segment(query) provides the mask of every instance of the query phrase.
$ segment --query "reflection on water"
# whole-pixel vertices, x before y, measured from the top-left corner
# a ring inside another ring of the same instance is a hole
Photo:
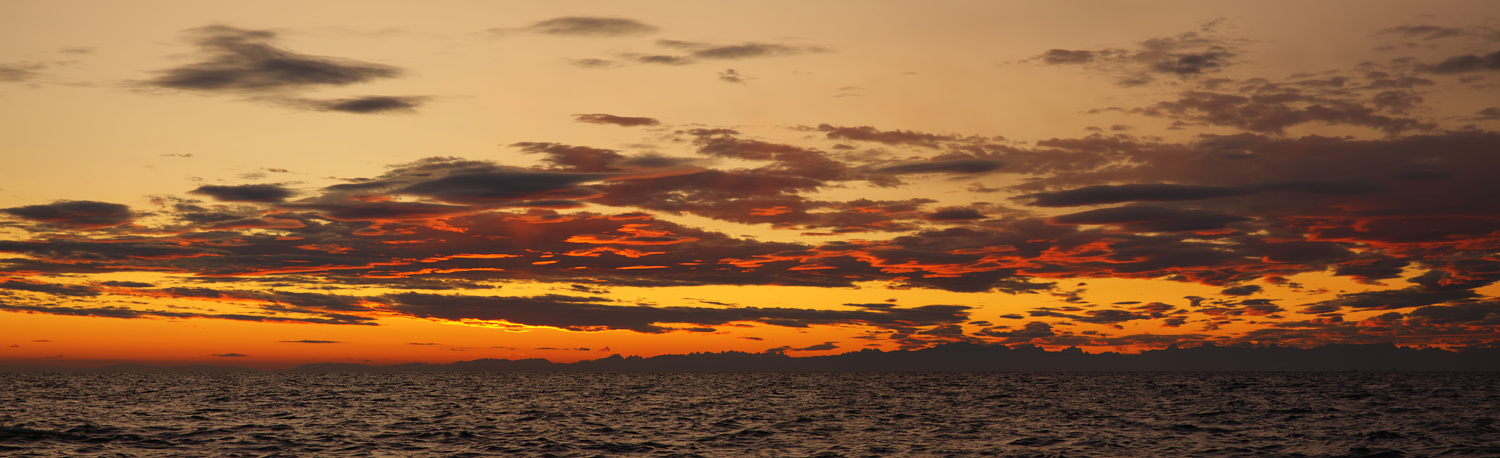
[[[1360,373],[294,373],[186,374],[116,373],[0,374],[0,455],[7,456],[796,456],[1334,456],[1367,457],[1428,456],[1500,456],[1500,373]]]

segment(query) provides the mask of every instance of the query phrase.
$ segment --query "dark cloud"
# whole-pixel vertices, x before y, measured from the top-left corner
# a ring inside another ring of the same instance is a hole
[[[339,87],[402,76],[402,70],[396,67],[341,58],[306,55],[285,50],[276,46],[277,33],[269,30],[250,30],[221,25],[214,25],[187,30],[191,40],[198,48],[201,61],[156,72],[158,76],[140,83],[150,87],[213,93],[224,93],[249,96],[250,100],[311,110],[364,114],[391,113],[410,113],[429,98],[422,96],[366,96],[326,100],[303,97],[294,94],[322,88]]]
[[[796,348],[789,346],[781,346],[765,350],[765,353],[783,353],[788,351],[792,351],[796,352],[801,351],[821,351],[834,350],[839,348],[836,342],[826,342],[822,343],[800,348]]]
[[[1124,86],[1135,86],[1149,83],[1154,80],[1153,74],[1163,74],[1186,78],[1219,71],[1236,63],[1236,59],[1243,51],[1235,45],[1236,41],[1218,35],[1212,31],[1213,26],[1206,26],[1203,30],[1187,32],[1173,36],[1152,38],[1141,42],[1131,48],[1110,48],[1091,50],[1050,49],[1023,62],[1036,62],[1046,65],[1077,65],[1116,75],[1118,84]]]
[[[189,192],[191,194],[198,194],[210,196],[217,200],[233,202],[261,202],[266,203],[283,201],[292,195],[291,191],[277,184],[254,184],[252,185],[207,185],[201,186]]]
[[[689,56],[696,59],[727,60],[766,57],[807,53],[826,52],[822,47],[750,42],[732,45],[718,45],[705,43],[668,40],[661,40],[656,43],[661,46],[689,51]]]
[[[661,122],[654,118],[644,117],[625,117],[599,113],[593,114],[574,114],[574,119],[578,122],[597,124],[609,124],[628,127],[639,126],[652,126],[659,125]]]
[[[358,325],[376,325],[374,318],[349,315],[303,316],[288,316],[229,314],[211,314],[154,310],[144,310],[114,306],[80,307],[33,305],[21,305],[0,303],[0,311],[31,313],[38,313],[67,316],[81,316],[130,319],[157,318],[174,319],[203,318],[253,322]]]
[[[1227,52],[1184,53],[1175,55],[1170,59],[1160,60],[1152,64],[1151,68],[1156,71],[1181,75],[1195,75],[1216,70],[1228,64],[1234,54]]]
[[[1184,91],[1176,101],[1159,102],[1149,107],[1124,110],[1130,113],[1174,119],[1189,124],[1232,127],[1254,132],[1284,134],[1287,127],[1316,122],[1334,125],[1349,125],[1366,127],[1393,134],[1411,130],[1432,130],[1435,124],[1413,118],[1381,114],[1379,110],[1365,106],[1360,101],[1300,94],[1294,91],[1284,91],[1279,94],[1257,94],[1249,96],[1207,91]]]
[[[575,200],[599,197],[601,192],[580,184],[619,177],[603,174],[542,171],[500,166],[487,162],[458,160],[451,158],[428,158],[399,166],[378,178],[326,187],[323,203],[289,204],[285,207],[313,209],[344,214],[337,219],[347,220],[379,218],[382,213],[401,215],[397,219],[431,217],[426,215],[459,214],[475,211],[468,206],[487,207],[576,207],[581,205]],[[433,204],[421,202],[376,202],[336,200],[336,196],[352,197],[373,193],[424,197],[451,205]],[[574,148],[563,145],[522,143],[517,145],[535,152],[548,152],[564,164],[574,159],[558,149]]]
[[[946,208],[923,216],[923,219],[931,221],[966,221],[982,219],[987,217],[975,209],[969,208]]]
[[[337,221],[382,221],[425,220],[448,217],[471,213],[475,211],[468,206],[435,204],[415,202],[341,202],[324,204],[285,204],[281,206],[288,209],[316,211],[322,217]]]
[[[1031,206],[1052,207],[1063,207],[1108,204],[1138,201],[1182,201],[1246,195],[1253,191],[1239,187],[1186,185],[1170,184],[1129,184],[1125,185],[1107,185],[1091,186],[1063,191],[1025,194],[1016,199],[1031,199],[1026,204]]]
[[[1500,120],[1500,108],[1492,107],[1490,108],[1482,109],[1476,113],[1476,119],[1481,120]]]
[[[569,61],[575,66],[586,68],[606,68],[614,66],[614,62],[609,60],[593,58],[586,58],[582,59],[576,59]]]
[[[260,92],[328,86],[342,86],[399,76],[401,71],[395,67],[345,59],[298,54],[278,48],[272,44],[277,39],[277,33],[266,30],[249,30],[220,25],[215,25],[188,30],[193,42],[205,56],[203,61],[175,68],[159,71],[160,76],[147,81],[149,85],[163,88],[204,91]]]
[[[1222,214],[1203,210],[1181,210],[1150,206],[1125,206],[1080,212],[1052,217],[1049,221],[1055,224],[1115,225],[1132,232],[1168,232],[1222,229],[1230,224],[1252,220],[1246,217]]]
[[[136,288],[146,288],[154,286],[154,285],[150,283],[127,281],[105,281],[100,283],[100,285],[113,287]]]
[[[43,64],[33,63],[0,63],[0,83],[22,83],[33,82],[42,76],[41,71],[47,67]]]
[[[1093,51],[1081,50],[1050,49],[1038,57],[1043,63],[1051,65],[1072,64],[1079,64],[1090,63],[1094,61],[1097,53]]]
[[[1466,35],[1467,31],[1463,28],[1449,27],[1445,27],[1430,25],[1405,25],[1385,29],[1378,31],[1377,34],[1386,35],[1398,35],[1409,38],[1420,38],[1424,40],[1431,40],[1443,38],[1457,37]]]
[[[1052,337],[1057,335],[1052,325],[1044,322],[1037,321],[1033,321],[1025,324],[1022,329],[1011,331],[1000,331],[995,328],[991,328],[980,331],[977,335],[1003,338],[1002,343],[1029,343],[1036,339],[1043,339]]]
[[[1337,276],[1351,276],[1364,283],[1373,283],[1378,280],[1399,278],[1403,273],[1403,269],[1410,264],[1410,260],[1367,256],[1365,257],[1351,257],[1345,262],[1335,268],[1333,274]]]
[[[739,73],[734,69],[726,69],[718,74],[718,79],[725,82],[737,84],[745,84],[745,77]]]
[[[685,65],[707,60],[734,60],[795,55],[828,52],[828,49],[820,46],[751,42],[727,45],[673,40],[659,40],[656,44],[663,47],[675,49],[687,53],[682,55],[630,53],[624,56],[638,63],[668,65]],[[731,82],[743,82],[744,77],[732,69],[720,74],[721,79]]]
[[[1419,319],[1426,323],[1447,325],[1454,324],[1485,326],[1500,326],[1500,302],[1491,301],[1444,306],[1438,305],[1424,306],[1409,312],[1406,317]]]
[[[1309,306],[1316,313],[1324,313],[1347,308],[1359,310],[1394,310],[1468,300],[1480,297],[1477,293],[1464,289],[1436,289],[1421,287],[1412,287],[1398,290],[1372,291],[1339,294],[1337,299],[1318,302]]]
[[[1254,294],[1261,291],[1262,287],[1255,285],[1241,285],[1239,286],[1234,286],[1220,291],[1220,294],[1224,295],[1239,296],[1245,296]]]
[[[124,240],[78,241],[47,239],[49,240],[18,241],[0,240],[0,252],[27,254],[32,260],[0,259],[0,263],[14,263],[18,265],[41,263],[56,263],[60,271],[89,272],[88,263],[128,262],[132,260],[165,260],[195,257],[222,253],[216,250],[197,247],[176,245],[155,240],[128,239]],[[71,264],[72,268],[64,267]]]
[[[362,96],[360,97],[324,100],[306,99],[293,99],[292,104],[312,109],[316,111],[325,111],[361,114],[406,114],[415,113],[416,109],[432,98],[421,96]]]
[[[37,292],[55,295],[77,297],[90,297],[99,295],[98,291],[92,288],[86,286],[28,282],[15,280],[11,279],[0,283],[0,289],[24,291]]]
[[[901,175],[910,174],[931,174],[936,173],[969,175],[995,172],[1006,165],[1000,161],[984,159],[947,159],[886,166],[875,169],[876,173]]]
[[[342,343],[341,341],[319,340],[294,340],[290,341],[278,341],[284,343],[297,343],[320,344],[331,344]]]
[[[537,22],[523,29],[530,32],[549,35],[595,37],[614,37],[649,34],[658,31],[657,27],[632,19],[616,17],[574,16],[567,16],[549,19]]]
[[[694,60],[689,57],[683,56],[661,55],[631,55],[636,62],[650,64],[673,65],[684,65],[694,63]]]
[[[1127,311],[1110,309],[1111,310],[1089,310],[1079,314],[1071,314],[1048,310],[1034,310],[1027,312],[1031,317],[1049,317],[1062,318],[1081,322],[1097,324],[1115,324],[1128,321],[1153,318],[1150,315]]]
[[[40,231],[46,220],[19,218],[5,225],[31,231],[33,239],[0,241],[0,271],[9,311],[151,319],[205,318],[298,323],[363,324],[394,314],[458,322],[480,320],[583,331],[705,332],[739,323],[795,327],[841,325],[874,327],[904,345],[926,340],[986,337],[1010,343],[1069,344],[1161,341],[1072,332],[1073,325],[1228,326],[1236,320],[1264,321],[1280,332],[1248,335],[1247,340],[1374,338],[1344,321],[1341,311],[1393,310],[1396,315],[1368,322],[1384,330],[1479,335],[1450,323],[1485,322],[1469,304],[1492,302],[1476,290],[1500,277],[1493,253],[1500,227],[1492,178],[1500,134],[1474,129],[1364,140],[1353,137],[1281,137],[1248,133],[1200,136],[1188,143],[1123,133],[1042,140],[1031,146],[995,139],[825,125],[796,128],[802,139],[783,143],[751,138],[731,129],[683,129],[657,138],[696,157],[632,156],[610,149],[546,142],[514,143],[513,147],[540,160],[524,168],[456,158],[433,158],[392,166],[388,172],[286,198],[244,199],[231,206],[162,197],[144,225],[66,236]],[[993,327],[964,336],[969,307],[854,304],[848,310],[736,307],[707,308],[730,301],[694,299],[701,308],[632,304],[607,296],[621,286],[762,285],[849,288],[869,284],[963,292],[1051,293],[1077,300],[1063,308],[1034,310],[1037,322],[1022,329]],[[1292,322],[1272,299],[1190,297],[1191,309],[1160,303],[1117,303],[1110,309],[1089,305],[1080,294],[1056,289],[1089,278],[1165,279],[1209,285],[1227,295],[1254,293],[1254,281],[1280,285],[1298,273],[1332,273],[1370,284],[1409,276],[1413,268],[1426,270],[1405,290],[1342,293],[1336,300],[1289,306],[1323,321]],[[843,200],[818,191],[883,184],[910,174],[966,174],[1011,173],[985,190],[1014,193],[1039,208],[1150,202],[1046,217],[990,204],[950,207],[933,199]],[[805,233],[822,243],[766,242],[673,221],[671,215],[692,215]],[[168,275],[160,287],[142,283],[55,285],[29,281],[30,276],[144,271]],[[98,306],[106,295],[185,304],[229,302],[256,312],[222,315],[179,309]],[[567,295],[499,296],[499,288],[513,282],[549,283]],[[245,197],[252,188],[225,187],[221,195]],[[875,142],[868,150],[829,142]],[[82,307],[45,304],[62,298]]]
[[[1439,74],[1454,74],[1484,71],[1493,71],[1500,70],[1500,51],[1482,55],[1472,54],[1452,57],[1435,64],[1419,66],[1420,70],[1430,73]]]
[[[909,145],[936,148],[942,143],[959,140],[958,136],[948,135],[941,135],[901,130],[887,131],[881,131],[869,126],[847,127],[834,126],[827,124],[820,124],[817,129],[825,133],[828,139],[876,142],[889,145]]]
[[[1320,194],[1351,195],[1381,190],[1381,186],[1365,183],[1304,182],[1283,182],[1236,186],[1157,184],[1098,185],[1062,191],[1025,194],[1015,199],[1030,199],[1027,205],[1045,207],[1061,207],[1095,205],[1142,201],[1155,201],[1160,202],[1185,201],[1244,196],[1270,192],[1302,192]]]
[[[31,221],[40,222],[72,229],[98,229],[127,224],[134,220],[135,216],[128,206],[111,203],[91,201],[60,201],[50,204],[33,205],[0,209],[0,213]]]
[[[547,155],[542,161],[555,165],[564,170],[579,172],[592,172],[619,171],[613,166],[625,160],[625,156],[613,150],[551,143],[523,142],[510,145],[526,153]]]
[[[215,354],[209,355],[216,357],[248,357],[249,355],[242,354],[236,353],[228,353],[224,354]]]
[[[521,170],[496,169],[492,170],[454,173],[443,177],[411,184],[395,191],[402,194],[430,197],[440,201],[459,204],[487,204],[546,199],[573,199],[596,197],[600,192],[579,186],[583,183],[601,180],[601,176],[590,174],[546,172],[536,172]]]
[[[645,333],[659,333],[675,330],[661,325],[671,323],[683,323],[704,326],[724,325],[734,322],[752,322],[785,327],[803,327],[832,324],[862,324],[881,327],[929,326],[964,322],[969,307],[949,305],[935,305],[887,310],[829,310],[745,307],[735,308],[664,307],[607,305],[610,301],[605,298],[556,295],[513,297],[448,296],[416,293],[400,293],[387,296],[393,303],[390,308],[394,311],[421,318],[434,318],[455,321],[474,320],[503,321],[520,325],[546,326],[579,331],[628,330]]]

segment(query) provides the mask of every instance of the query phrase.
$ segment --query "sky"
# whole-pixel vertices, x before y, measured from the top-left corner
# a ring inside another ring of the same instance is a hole
[[[734,351],[810,356],[968,342],[1132,353],[1166,346],[1393,344],[1454,349],[1500,343],[1500,9],[1484,1],[1205,1],[437,2],[5,1],[0,10],[0,363],[83,367],[119,362],[287,367],[314,362],[394,363],[539,358],[565,363],[609,356]]]

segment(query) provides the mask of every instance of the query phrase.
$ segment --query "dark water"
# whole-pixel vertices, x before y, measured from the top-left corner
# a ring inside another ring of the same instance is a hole
[[[1322,457],[1500,456],[1500,373],[1364,373],[498,373],[0,374],[0,456],[399,456],[404,457],[463,456],[954,456],[1089,457],[1093,456]]]

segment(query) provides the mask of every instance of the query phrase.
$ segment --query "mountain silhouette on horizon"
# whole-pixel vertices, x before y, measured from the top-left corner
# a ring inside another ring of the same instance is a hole
[[[1091,354],[1074,347],[1053,351],[1030,345],[1010,347],[959,342],[914,350],[889,351],[866,349],[836,355],[795,357],[780,353],[753,353],[734,351],[712,353],[668,354],[649,357],[613,355],[604,358],[560,364],[539,358],[513,360],[488,358],[443,364],[421,363],[374,365],[351,363],[313,363],[292,367],[288,372],[357,372],[622,371],[1048,371],[1500,371],[1500,347],[1471,347],[1456,351],[1437,348],[1410,348],[1387,344],[1343,344],[1306,348],[1272,346],[1250,347],[1208,345],[1184,348],[1175,346],[1133,354],[1110,352]],[[256,371],[245,367],[199,365],[166,367],[137,364],[118,364],[86,369],[37,366],[0,366],[0,372],[60,371],[95,372],[223,372]]]
[[[950,343],[924,349],[893,351],[867,349],[835,355],[794,357],[779,353],[751,353],[734,351],[713,353],[672,354],[649,357],[612,355],[606,358],[558,364],[539,358],[517,360],[481,359],[442,364],[414,363],[379,366],[343,363],[313,363],[289,369],[294,372],[347,371],[797,371],[1352,371],[1500,371],[1500,347],[1472,348],[1456,351],[1433,348],[1416,349],[1386,344],[1356,344],[1328,345],[1314,348],[1203,346],[1187,348],[1172,347],[1132,354],[1110,352],[1090,354],[1074,347],[1052,352],[1032,345],[1015,346]]]

